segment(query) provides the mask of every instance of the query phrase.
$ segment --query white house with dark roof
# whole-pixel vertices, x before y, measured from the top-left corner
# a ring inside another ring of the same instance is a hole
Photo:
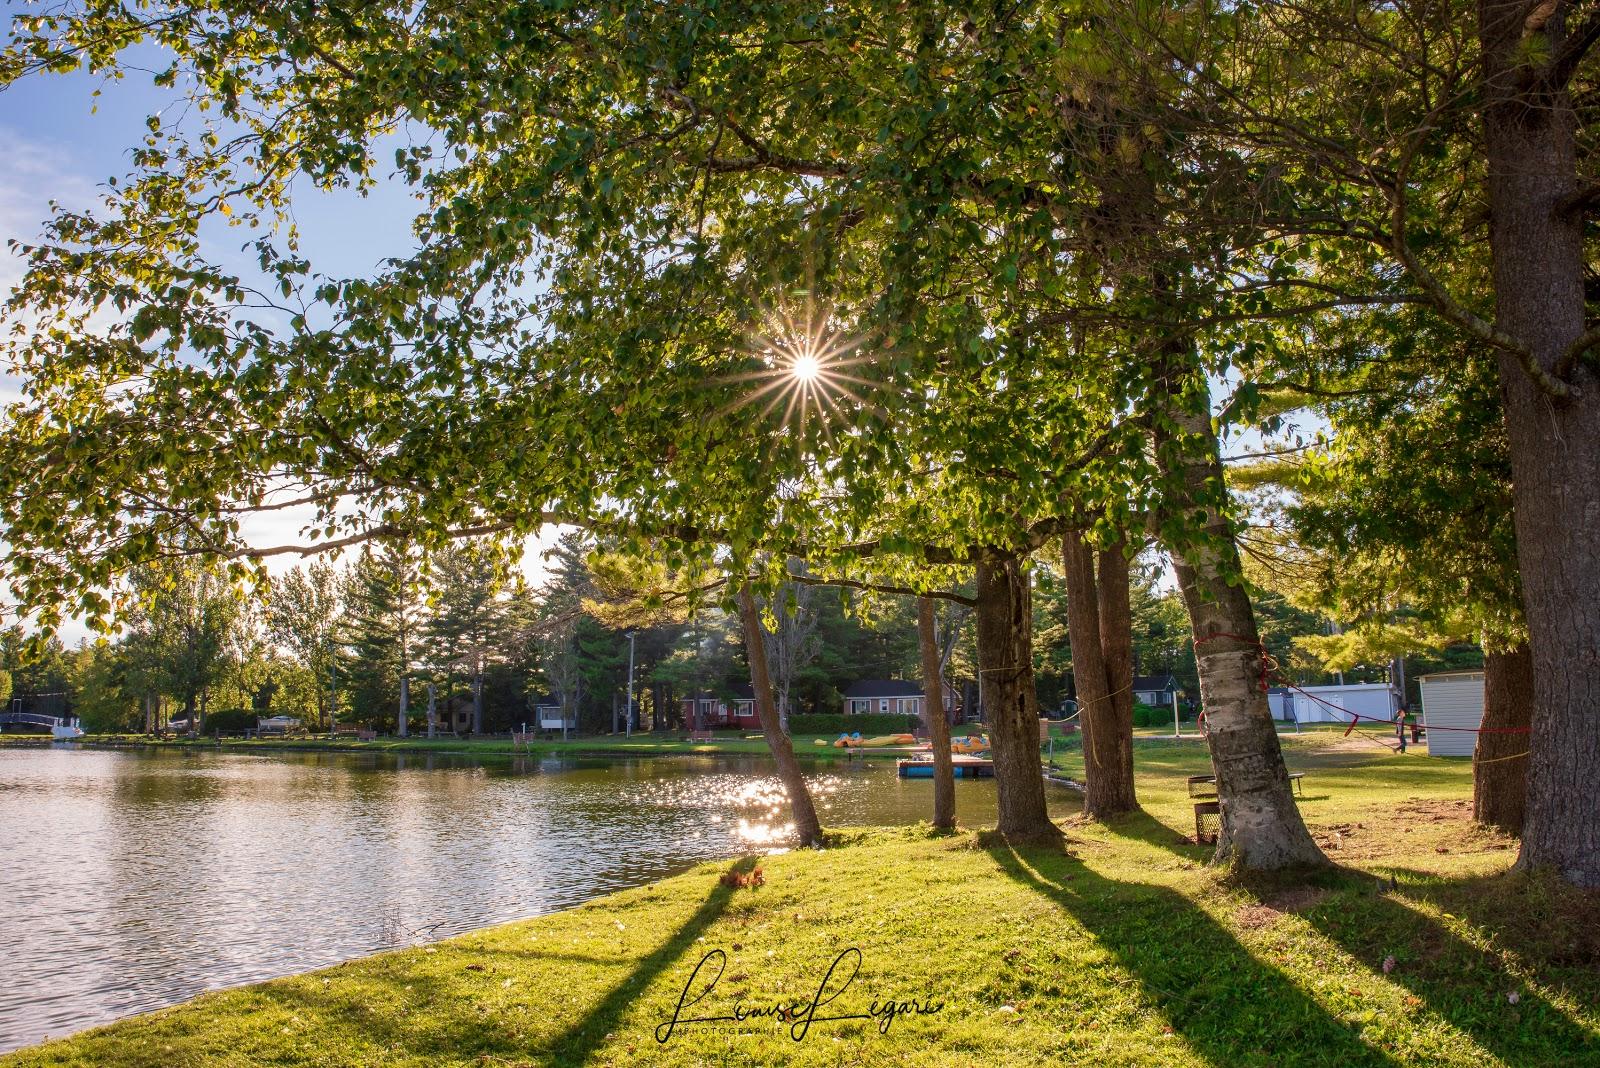
[[[1172,674],[1151,676],[1135,676],[1131,687],[1135,701],[1155,707],[1170,709],[1174,698],[1180,691],[1179,684]]]

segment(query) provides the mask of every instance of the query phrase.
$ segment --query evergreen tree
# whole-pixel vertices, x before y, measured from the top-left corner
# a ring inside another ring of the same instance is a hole
[[[507,650],[507,607],[503,558],[485,543],[467,542],[452,545],[433,561],[430,576],[432,587],[431,612],[423,629],[428,656],[436,674],[444,675],[446,708],[453,702],[455,678],[459,672],[469,678],[472,711],[471,729],[474,734],[483,732],[485,676],[491,665],[503,660]]]
[[[364,721],[384,721],[397,712],[402,719],[408,715],[409,679],[417,653],[423,615],[417,552],[409,545],[393,540],[364,547],[347,575],[344,596],[348,616],[343,641],[350,659],[347,671],[355,715]],[[408,728],[401,722],[401,734]]]

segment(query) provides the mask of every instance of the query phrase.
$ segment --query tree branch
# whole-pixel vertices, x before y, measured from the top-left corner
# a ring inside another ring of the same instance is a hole
[[[1600,7],[1590,11],[1586,18],[1575,27],[1569,28],[1561,45],[1540,74],[1547,86],[1556,89],[1563,89],[1583,60],[1600,38]]]
[[[920,591],[907,587],[865,582],[847,579],[822,579],[790,573],[788,579],[802,585],[815,586],[832,586],[890,594],[898,594],[947,600],[968,607],[976,607],[976,600],[956,593],[944,591]]]

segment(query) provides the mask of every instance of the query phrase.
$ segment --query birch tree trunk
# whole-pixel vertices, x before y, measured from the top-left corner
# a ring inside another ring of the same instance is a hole
[[[1170,554],[1191,623],[1209,747],[1217,783],[1222,825],[1215,859],[1255,871],[1329,863],[1308,832],[1293,797],[1263,679],[1263,655],[1231,525],[1211,502],[1226,479],[1208,412],[1182,411],[1176,407],[1163,414],[1170,425],[1158,435],[1156,455],[1168,485],[1167,513],[1205,516],[1198,537],[1176,531]]]
[[[1009,842],[1047,844],[1059,842],[1063,836],[1047,814],[1039,749],[1038,714],[1031,655],[1031,593],[1026,572],[1016,558],[986,557],[976,567],[978,655],[983,679],[982,693],[990,731],[998,794],[998,834]]]
[[[921,666],[924,683],[924,710],[933,752],[934,774],[934,803],[933,826],[941,830],[953,830],[955,826],[955,793],[949,724],[945,713],[942,682],[942,662],[935,628],[934,607],[932,598],[920,597],[918,601],[918,626]]]
[[[749,588],[746,584],[740,588],[738,601],[757,712],[768,747],[773,756],[779,777],[788,796],[797,837],[802,845],[820,848],[823,841],[822,829],[808,788],[793,750],[791,739],[782,729],[773,693],[759,608]]]

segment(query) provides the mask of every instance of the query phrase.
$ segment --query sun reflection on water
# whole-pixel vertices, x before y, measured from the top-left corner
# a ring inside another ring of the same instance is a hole
[[[729,824],[728,835],[741,844],[770,851],[787,846],[794,836],[794,823],[788,819],[788,798],[781,781],[775,777],[728,774],[708,774],[691,779],[662,780],[641,785],[638,803],[678,811],[700,811],[708,826]],[[822,775],[808,780],[808,785],[819,810],[831,809],[831,800],[846,784],[842,776]]]

